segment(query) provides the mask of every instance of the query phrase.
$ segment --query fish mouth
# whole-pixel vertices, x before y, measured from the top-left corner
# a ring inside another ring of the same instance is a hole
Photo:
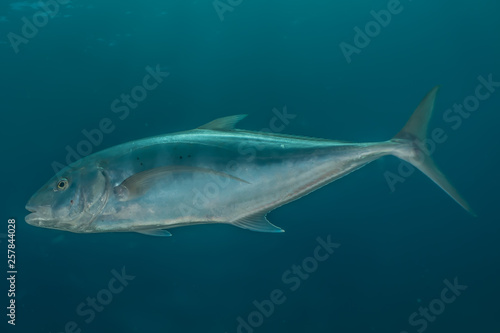
[[[25,208],[29,211],[32,212],[25,217],[25,221],[29,224],[36,226],[40,226],[43,223],[49,221],[46,214],[50,208],[50,206],[32,206],[28,204]]]
[[[44,220],[42,216],[41,216],[36,212],[32,212],[32,213],[27,215],[25,218],[25,220],[28,224],[36,226],[40,226],[40,225]]]

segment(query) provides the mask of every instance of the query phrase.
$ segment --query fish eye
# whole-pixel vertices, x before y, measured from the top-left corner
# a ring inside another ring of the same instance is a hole
[[[57,184],[57,190],[65,190],[67,188],[68,184],[68,180],[63,178],[64,179],[59,180]]]

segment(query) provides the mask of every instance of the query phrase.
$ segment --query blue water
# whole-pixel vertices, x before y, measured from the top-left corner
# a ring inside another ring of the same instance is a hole
[[[1,283],[2,332],[385,332],[500,332],[500,252],[498,150],[500,86],[485,87],[483,81],[500,82],[499,1],[384,1],[281,1],[239,0],[203,1],[63,1],[48,14],[34,1],[0,3],[0,75],[2,186],[2,281],[7,277],[7,218],[16,219],[16,326],[7,323],[8,282]],[[68,149],[83,149],[84,131],[98,129],[103,118],[108,131],[92,151],[149,136],[193,128],[221,116],[244,113],[250,114],[238,127],[254,130],[269,128],[277,113],[285,110],[295,118],[273,124],[283,133],[362,142],[388,139],[400,129],[429,89],[441,85],[430,129],[441,129],[447,139],[435,144],[434,160],[469,202],[479,217],[473,218],[423,175],[416,171],[391,188],[386,180],[388,173],[401,176],[400,160],[388,156],[268,215],[269,220],[287,231],[281,234],[262,234],[233,227],[209,225],[174,229],[170,238],[128,234],[83,235],[34,227],[24,223],[25,203],[54,173],[54,166],[65,164]],[[150,66],[166,73],[137,105],[127,107],[119,98],[142,84]],[[319,247],[318,238],[336,244],[331,253]],[[453,112],[453,104],[467,103],[471,111]],[[25,26],[35,16],[37,33]]]

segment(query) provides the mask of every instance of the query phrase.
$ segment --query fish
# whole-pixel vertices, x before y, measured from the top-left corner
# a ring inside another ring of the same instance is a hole
[[[87,156],[67,166],[56,174],[28,200],[25,208],[31,212],[25,219],[28,224],[38,227],[62,230],[77,233],[132,232],[154,236],[171,236],[170,230],[177,227],[204,224],[227,224],[253,231],[279,233],[285,230],[269,222],[266,216],[270,211],[300,198],[386,155],[393,155],[411,164],[425,174],[467,211],[474,215],[470,206],[436,166],[425,143],[436,96],[440,86],[436,86],[422,100],[404,127],[392,138],[386,141],[358,143],[266,132],[249,131],[234,128],[247,115],[236,115],[216,119],[195,129],[137,140],[111,147]]]

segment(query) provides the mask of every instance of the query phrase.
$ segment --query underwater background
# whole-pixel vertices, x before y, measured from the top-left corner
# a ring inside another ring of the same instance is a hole
[[[325,1],[200,0],[196,1],[5,1],[0,2],[0,91],[2,183],[0,253],[4,253],[1,290],[1,332],[381,332],[385,333],[442,332],[500,332],[499,152],[500,96],[500,2],[492,0],[474,1],[427,0]],[[419,171],[411,172],[395,157],[383,158],[315,192],[268,214],[269,220],[287,231],[281,234],[256,233],[230,226],[210,225],[173,229],[171,238],[134,234],[79,234],[32,227],[24,222],[26,201],[65,163],[69,150],[84,149],[85,131],[99,130],[102,119],[110,120],[112,129],[90,148],[94,152],[131,140],[193,128],[219,117],[244,113],[250,114],[237,127],[256,131],[274,126],[281,133],[360,142],[387,140],[400,130],[425,94],[436,85],[441,85],[430,129],[441,129],[445,138],[432,142],[436,163],[469,202],[478,216],[471,216]],[[15,326],[8,323],[7,220],[16,219]],[[151,70],[163,73],[152,90],[138,88]],[[121,97],[134,92],[140,102],[124,107]],[[330,242],[336,246],[321,248],[322,261],[318,260],[318,247]]]

